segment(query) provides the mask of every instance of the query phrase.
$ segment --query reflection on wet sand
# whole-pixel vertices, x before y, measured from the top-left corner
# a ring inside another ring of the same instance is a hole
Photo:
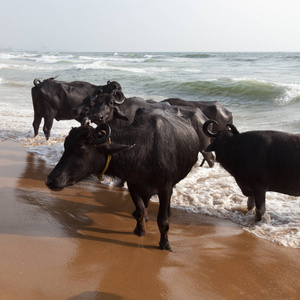
[[[136,222],[131,215],[134,208],[127,190],[100,185],[96,180],[87,181],[59,192],[52,192],[45,186],[44,181],[51,168],[33,154],[28,154],[19,146],[13,143],[0,143],[0,267],[1,298],[6,299],[195,299],[251,299],[259,297],[266,299],[296,299],[300,290],[300,283],[294,279],[298,278],[300,267],[300,250],[284,248],[256,238],[228,221],[173,209],[173,216],[170,221],[170,239],[174,252],[162,251],[158,249],[159,234],[156,223],[157,203],[150,203],[149,212],[150,219],[146,226],[146,236],[139,238],[132,233]]]

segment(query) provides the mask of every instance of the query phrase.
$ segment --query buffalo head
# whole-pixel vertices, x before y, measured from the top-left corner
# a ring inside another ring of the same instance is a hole
[[[115,103],[120,104],[122,104],[125,100],[126,99],[122,91],[122,87],[121,86],[118,82],[114,81],[108,81],[106,86],[100,87],[99,86],[100,93],[104,93],[109,94],[113,93],[114,95],[114,99]],[[96,92],[93,94],[98,94],[96,89]]]
[[[114,144],[109,142],[109,138],[111,134],[111,130],[109,125],[105,123],[99,124],[96,129],[90,126],[87,118],[84,118],[80,127],[72,128],[65,140],[64,145],[64,153],[57,164],[48,176],[45,183],[50,189],[57,191],[74,184],[84,179],[93,174],[98,176],[104,169],[108,155],[112,155],[123,150],[132,148],[132,146],[120,144]]]
[[[73,108],[72,112],[73,112],[75,118],[82,117],[86,117],[88,114],[93,108],[95,101],[99,95],[104,94],[113,94],[114,98],[114,102],[118,104],[122,104],[125,100],[126,99],[122,91],[122,87],[121,86],[118,82],[114,81],[108,81],[106,85],[100,86],[99,85],[91,96],[87,91],[87,96],[78,106]]]
[[[207,120],[203,125],[203,131],[205,135],[211,138],[216,139],[216,141],[213,141],[209,146],[204,149],[205,152],[208,152],[215,151],[215,146],[218,142],[218,138],[225,135],[235,135],[239,134],[239,132],[236,127],[232,124],[228,124],[225,126],[230,128],[230,130],[220,130],[214,133],[210,131],[209,126],[212,124],[219,126],[219,124],[217,121],[213,120]]]
[[[118,91],[115,91],[110,94],[101,93],[96,96],[94,100],[93,107],[89,112],[87,116],[88,116],[91,121],[97,124],[104,122],[109,122],[114,118],[120,119],[128,121],[128,119],[126,115],[119,109],[119,105],[120,103],[118,99]]]

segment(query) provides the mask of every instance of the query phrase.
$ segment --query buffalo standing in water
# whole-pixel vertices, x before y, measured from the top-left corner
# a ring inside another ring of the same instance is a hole
[[[82,81],[66,82],[54,80],[54,78],[50,78],[41,82],[38,78],[33,81],[34,86],[31,90],[32,99],[34,111],[34,119],[33,123],[34,133],[34,137],[38,135],[39,128],[42,118],[44,118],[44,123],[43,130],[47,141],[50,137],[50,133],[53,123],[54,118],[58,121],[75,119],[80,122],[81,122],[83,118],[82,115],[75,115],[73,109],[74,107],[79,105],[87,96],[105,92],[108,93],[115,91],[115,97],[121,104],[125,97],[122,92],[122,89],[119,83],[108,81],[106,85],[98,86]]]
[[[60,190],[81,180],[92,174],[99,175],[105,168],[109,156],[112,155],[110,163],[104,174],[118,177],[127,182],[129,191],[136,208],[133,214],[137,222],[134,233],[142,237],[145,233],[145,220],[147,220],[147,209],[151,196],[157,194],[159,198],[159,209],[157,221],[161,236],[159,244],[160,249],[171,250],[168,238],[169,223],[168,218],[168,213],[173,187],[188,174],[198,158],[199,140],[197,134],[191,125],[180,117],[169,114],[160,110],[147,111],[143,109],[138,109],[133,122],[127,127],[115,130],[111,133],[109,125],[105,123],[99,124],[96,130],[92,127],[84,124],[80,127],[72,129],[66,138],[64,146],[65,150],[60,160],[51,173],[47,176],[46,185],[53,190]],[[103,127],[106,132],[103,136]],[[109,136],[111,140],[109,144]]]
[[[214,151],[216,155],[216,160],[233,176],[244,195],[248,197],[248,210],[252,210],[256,206],[256,221],[260,221],[265,211],[265,195],[267,191],[272,191],[295,196],[300,196],[300,135],[274,131],[251,131],[240,133],[233,124],[227,124],[231,130],[224,130],[213,133],[207,129],[211,123],[218,124],[215,120],[208,120],[203,126],[203,132],[210,137],[215,138],[214,142],[207,147],[204,151]]]

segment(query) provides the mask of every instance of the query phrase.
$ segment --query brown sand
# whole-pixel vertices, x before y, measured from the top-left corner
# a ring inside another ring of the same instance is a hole
[[[116,188],[110,188],[94,182],[86,182],[66,189],[60,192],[52,192],[45,186],[44,181],[51,168],[36,156],[28,153],[19,144],[1,141],[0,146],[0,267],[0,299],[70,299],[74,300],[83,299],[300,299],[300,249],[285,248],[255,237],[228,221],[172,209],[173,216],[170,220],[170,232],[169,237],[173,252],[158,250],[159,233],[156,223],[157,204],[150,203],[150,220],[146,225],[146,236],[140,238],[132,234],[136,221],[130,216],[134,208],[127,191]]]

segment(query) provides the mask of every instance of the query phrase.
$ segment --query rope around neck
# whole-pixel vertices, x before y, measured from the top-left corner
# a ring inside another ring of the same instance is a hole
[[[103,180],[103,176],[104,174],[107,170],[109,166],[112,156],[109,154],[108,153],[106,163],[104,168],[100,175],[97,175],[97,176],[100,182],[101,181]],[[111,144],[111,140],[109,137],[109,144]]]

